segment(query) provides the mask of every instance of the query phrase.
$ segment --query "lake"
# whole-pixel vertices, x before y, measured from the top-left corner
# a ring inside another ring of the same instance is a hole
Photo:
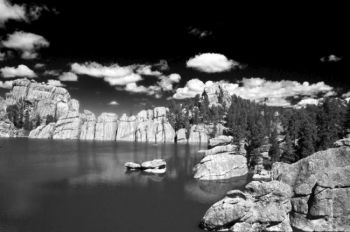
[[[251,177],[246,176],[235,178],[225,182],[215,181],[198,181],[193,178],[192,167],[203,158],[197,151],[203,147],[197,146],[169,144],[157,145],[121,142],[100,142],[37,140],[20,138],[16,139],[0,139],[0,232],[7,232],[117,232],[165,232],[197,232],[202,231],[198,226],[200,220],[210,205],[223,197],[229,189],[242,189]],[[140,162],[162,157],[167,163],[167,173],[162,175],[147,175],[139,172],[125,173],[124,163],[128,161]]]

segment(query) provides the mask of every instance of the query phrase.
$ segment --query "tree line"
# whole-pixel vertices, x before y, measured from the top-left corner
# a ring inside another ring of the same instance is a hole
[[[247,154],[247,158],[250,166],[254,166],[256,162],[261,156],[260,150],[262,146],[267,145],[269,146],[268,154],[272,162],[282,161],[280,162],[292,163],[308,156],[317,151],[323,150],[332,147],[335,141],[344,137],[349,132],[350,126],[350,105],[343,100],[335,98],[328,98],[324,99],[323,103],[318,105],[309,105],[303,108],[291,108],[274,107],[261,104],[232,95],[230,106],[225,106],[223,100],[222,93],[218,93],[218,104],[209,105],[209,101],[206,92],[201,95],[197,95],[195,98],[181,101],[176,101],[172,100],[169,105],[168,119],[176,131],[181,128],[190,129],[191,125],[202,123],[211,124],[221,123],[227,128],[224,134],[233,136],[233,143],[238,145],[244,141]]]

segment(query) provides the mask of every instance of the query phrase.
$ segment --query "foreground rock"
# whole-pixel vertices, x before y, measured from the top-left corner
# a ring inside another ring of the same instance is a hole
[[[247,162],[246,157],[239,155],[233,155],[229,153],[222,153],[214,155],[209,155],[203,158],[194,168],[194,178],[202,180],[219,180],[228,179],[233,177],[242,176],[248,173]]]
[[[214,230],[245,231],[292,231],[289,222],[289,213],[291,210],[290,198],[292,195],[292,190],[290,186],[279,181],[265,182],[259,182],[253,181],[246,186],[246,191],[232,190],[227,193],[226,197],[209,208],[205,214],[200,224],[202,228],[209,230]]]
[[[318,152],[291,165],[282,163],[277,163],[273,165],[272,174],[272,178],[277,179],[291,186],[293,189],[294,194],[291,200],[293,208],[290,219],[291,225],[301,231],[350,231],[350,147],[344,147],[330,149]]]
[[[0,137],[14,137],[16,135],[17,131],[15,127],[11,121],[7,120],[3,121],[0,121]]]

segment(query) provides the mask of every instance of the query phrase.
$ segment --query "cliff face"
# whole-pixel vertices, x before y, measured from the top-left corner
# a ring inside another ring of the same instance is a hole
[[[72,99],[66,88],[52,86],[42,83],[38,83],[32,80],[23,79],[19,79],[14,81],[12,90],[6,94],[6,99],[0,98],[0,137],[15,137],[21,134],[21,130],[17,129],[15,125],[8,119],[6,111],[8,106],[15,105],[25,102],[25,108],[23,113],[29,113],[29,118],[33,123],[39,117],[41,123],[34,123],[34,127],[27,136],[31,138],[52,139],[69,139],[92,140],[127,141],[138,142],[161,143],[168,143],[175,142],[176,136],[180,143],[207,143],[213,130],[213,125],[193,125],[188,133],[184,128],[176,133],[170,124],[167,118],[168,109],[164,107],[157,107],[153,109],[145,110],[140,111],[137,115],[128,116],[124,114],[120,117],[114,113],[103,113],[97,117],[92,112],[85,110],[81,114],[78,100]],[[223,127],[217,124],[216,135],[222,134]],[[210,98],[217,102],[213,96],[220,89],[216,88]]]
[[[350,231],[350,148],[347,146],[338,147],[318,152],[293,164],[279,163],[274,163],[272,171],[272,176],[274,180],[270,182],[258,182],[254,181],[248,184],[244,192],[236,190],[229,191],[226,197],[209,208],[202,220],[201,226],[209,230],[215,230],[226,229],[229,231],[291,231],[293,227],[300,231]]]

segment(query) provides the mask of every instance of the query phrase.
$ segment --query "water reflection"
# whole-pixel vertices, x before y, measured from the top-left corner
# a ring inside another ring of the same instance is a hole
[[[6,224],[7,231],[65,231],[170,231],[200,231],[197,227],[198,221],[209,205],[222,197],[229,190],[233,188],[242,188],[247,182],[247,176],[233,179],[227,182],[213,182],[197,181],[193,179],[192,167],[203,157],[197,151],[202,148],[198,146],[178,145],[170,144],[152,145],[137,143],[55,141],[45,140],[11,139],[0,139],[0,231]],[[167,173],[160,175],[148,174],[140,172],[125,172],[124,163],[129,161],[140,162],[160,158],[167,161]],[[135,217],[143,227],[135,224]],[[77,220],[72,221],[73,214]],[[157,227],[153,227],[156,219]],[[177,222],[172,219],[179,218]],[[55,230],[51,228],[60,228]]]

